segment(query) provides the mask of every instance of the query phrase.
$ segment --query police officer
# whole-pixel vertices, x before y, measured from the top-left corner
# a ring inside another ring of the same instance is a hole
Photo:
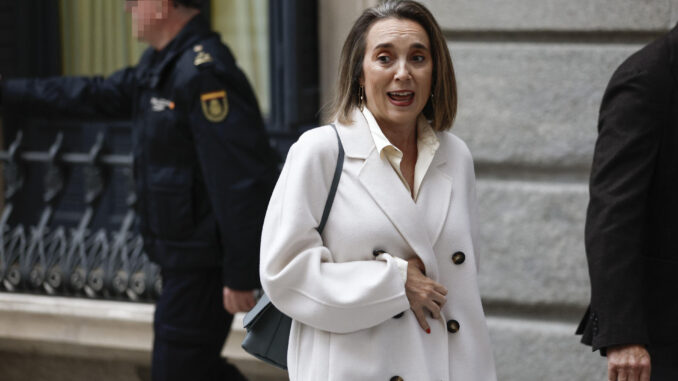
[[[202,0],[127,0],[125,7],[132,15],[135,36],[150,45],[137,66],[120,70],[106,79],[73,77],[4,80],[0,82],[2,106],[32,114],[123,117],[132,119],[133,157],[140,221],[146,252],[162,269],[163,291],[156,304],[152,366],[153,380],[243,380],[243,376],[220,356],[234,313],[249,310],[255,303],[253,292],[258,286],[258,252],[261,226],[270,193],[277,176],[277,157],[269,146],[255,96],[245,76],[236,65],[230,52],[199,13]]]

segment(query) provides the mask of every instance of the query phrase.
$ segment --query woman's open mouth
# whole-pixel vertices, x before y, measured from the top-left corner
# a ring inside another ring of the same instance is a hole
[[[403,107],[411,105],[413,102],[415,93],[411,91],[395,91],[391,92],[387,92],[387,95],[391,103],[397,106]]]

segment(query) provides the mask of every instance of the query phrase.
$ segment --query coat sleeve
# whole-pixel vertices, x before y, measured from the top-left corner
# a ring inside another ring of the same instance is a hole
[[[374,326],[409,308],[409,303],[405,294],[404,281],[395,259],[389,255],[380,255],[377,260],[344,262],[337,263],[333,261],[334,253],[324,245],[321,235],[316,230],[324,208],[337,158],[337,143],[333,131],[328,127],[305,134],[290,150],[267,211],[262,237],[260,274],[263,288],[277,308],[294,319],[315,328],[338,333],[352,332]],[[357,193],[354,197],[369,197]],[[339,190],[343,186],[340,179]]]
[[[590,183],[590,201],[587,212],[585,240],[591,283],[591,300],[592,344],[594,350],[620,344],[645,344],[649,341],[642,299],[643,281],[643,254],[648,250],[647,228],[649,197],[661,134],[662,125],[666,122],[669,94],[662,94],[662,86],[649,70],[622,70],[614,74],[602,101],[599,122],[599,134],[596,144]]]
[[[249,86],[239,71],[228,74],[206,68],[193,79],[191,85],[179,89],[192,99],[186,101],[190,104],[188,124],[192,132],[202,175],[216,219],[223,258],[223,284],[231,289],[250,290],[260,287],[258,274],[260,237],[267,204],[277,177],[277,158],[269,144],[257,103]]]
[[[476,266],[476,272],[480,272],[480,253],[478,244],[480,237],[480,232],[478,220],[478,207],[477,192],[475,172],[474,170],[473,161],[469,154],[469,162],[468,175],[469,193],[468,197],[469,203],[469,216],[471,236]]]
[[[131,117],[134,90],[136,81],[134,69],[128,68],[116,72],[107,78],[99,77],[64,77],[17,79],[8,79],[1,82],[3,107],[13,111],[33,115],[48,116],[52,115],[82,117],[97,117],[126,118]]]

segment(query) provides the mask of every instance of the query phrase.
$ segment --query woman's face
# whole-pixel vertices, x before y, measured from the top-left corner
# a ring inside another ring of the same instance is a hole
[[[433,66],[428,35],[421,25],[411,20],[389,18],[375,22],[368,31],[366,39],[366,46],[361,83],[365,88],[366,105],[381,127],[402,125],[415,126],[417,117],[422,111],[430,96]]]

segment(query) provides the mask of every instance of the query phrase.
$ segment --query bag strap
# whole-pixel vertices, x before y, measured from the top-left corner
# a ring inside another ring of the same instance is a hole
[[[335,169],[333,178],[320,223],[318,227],[317,226],[317,230],[321,235],[322,233],[331,209],[341,175],[343,167],[344,157],[344,151],[342,143],[335,125],[331,123],[331,125],[334,130],[337,137],[338,144],[339,150],[338,157]]]

